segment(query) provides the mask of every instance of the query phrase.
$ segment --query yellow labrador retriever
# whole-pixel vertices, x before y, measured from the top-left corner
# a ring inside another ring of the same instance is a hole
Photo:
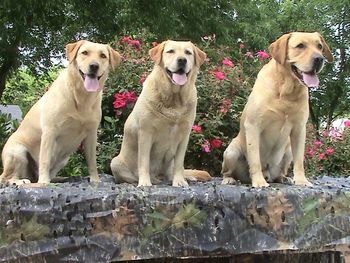
[[[114,69],[120,60],[120,55],[109,46],[82,40],[66,45],[66,54],[69,61],[68,67],[62,71],[50,88],[38,102],[32,107],[23,120],[17,131],[10,137],[3,149],[2,158],[4,170],[0,178],[3,181],[19,184],[26,182],[48,183],[67,162],[70,154],[75,151],[82,142],[86,156],[91,181],[99,181],[96,165],[96,148],[97,130],[101,116],[101,105],[102,91],[110,68]]]
[[[305,177],[303,162],[305,142],[306,124],[309,112],[308,97],[308,87],[318,86],[319,80],[317,75],[322,69],[326,58],[329,62],[333,62],[333,57],[322,36],[318,33],[295,32],[284,35],[270,45],[269,49],[272,55],[272,60],[259,71],[257,79],[241,117],[239,134],[232,141],[224,153],[224,158],[222,168],[223,184],[232,184],[236,179],[246,183],[251,182],[253,187],[264,187],[269,186],[268,182],[282,181],[293,159],[293,169],[295,185],[312,185]]]
[[[152,186],[152,181],[156,182],[158,176],[162,175],[171,180],[174,186],[188,186],[188,182],[184,179],[188,176],[210,178],[206,172],[188,170],[184,171],[184,159],[190,133],[196,115],[197,94],[195,83],[199,68],[206,58],[206,54],[190,42],[181,42],[168,40],[149,50],[150,56],[156,62],[153,70],[144,83],[142,91],[134,107],[125,124],[123,141],[119,155],[112,160],[111,167],[113,174],[119,182],[138,183],[138,186]]]

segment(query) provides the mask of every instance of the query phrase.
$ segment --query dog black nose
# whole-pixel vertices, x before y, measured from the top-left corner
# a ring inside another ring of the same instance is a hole
[[[324,57],[320,56],[316,56],[315,58],[314,56],[313,63],[313,68],[317,71],[318,71],[322,68],[324,61]]]
[[[89,64],[89,70],[91,73],[95,73],[97,72],[99,68],[99,64],[95,62],[93,62]]]
[[[178,62],[177,60],[178,64],[179,67],[184,67],[186,65],[187,61],[187,59],[185,58],[178,58]]]

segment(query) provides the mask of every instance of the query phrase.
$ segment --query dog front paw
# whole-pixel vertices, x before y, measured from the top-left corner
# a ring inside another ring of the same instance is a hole
[[[139,178],[138,187],[152,186],[152,185],[151,181],[149,177],[147,178],[143,178],[141,177]]]
[[[236,180],[234,178],[230,177],[224,177],[222,181],[222,184],[231,185],[232,185],[236,184]]]
[[[40,178],[39,176],[38,184],[49,184],[50,183],[50,179],[45,177],[44,178]]]
[[[174,177],[173,182],[172,186],[173,185],[175,187],[188,187],[188,182],[184,179],[186,178],[181,177],[183,178],[179,177]]]
[[[98,175],[91,175],[90,178],[90,182],[97,183],[101,182],[101,181]]]
[[[266,187],[270,186],[269,185],[265,179],[264,178],[263,174],[256,174],[252,176],[252,187],[257,188]]]
[[[312,186],[312,182],[311,184],[305,177],[303,178],[294,178],[294,183],[295,185],[304,186]]]

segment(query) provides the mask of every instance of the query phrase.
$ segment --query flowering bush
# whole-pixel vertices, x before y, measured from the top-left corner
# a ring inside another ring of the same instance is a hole
[[[308,173],[314,175],[320,174],[335,175],[348,175],[350,172],[350,164],[349,160],[350,152],[350,121],[345,121],[344,124],[345,128],[341,130],[334,128],[326,129],[322,130],[318,136],[312,126],[308,127],[305,155],[306,167]]]
[[[251,50],[241,41],[228,47],[216,45],[216,35],[202,37],[202,43],[198,46],[207,53],[208,58],[201,68],[196,83],[198,94],[197,114],[191,133],[185,160],[185,167],[191,168],[204,169],[217,177],[220,173],[223,153],[233,137],[237,135],[239,128],[239,120],[243,109],[258,72],[264,63],[268,63],[269,55],[263,50]],[[115,73],[111,73],[105,87],[102,105],[103,116],[98,134],[97,157],[98,168],[100,172],[110,173],[110,160],[119,153],[123,137],[124,124],[133,107],[142,89],[142,85],[153,68],[154,62],[149,58],[148,50],[159,44],[150,35],[148,39],[139,40],[137,36],[125,36],[117,39],[112,45],[122,56],[122,63]],[[310,126],[307,135],[307,141],[305,155],[305,166],[308,174],[313,175],[322,173],[350,175],[350,120],[344,122],[345,127],[344,131],[332,130],[322,131],[320,137]],[[65,175],[86,175],[87,171],[82,151],[78,151],[70,160],[68,164],[61,172]],[[8,131],[4,137],[8,137]]]

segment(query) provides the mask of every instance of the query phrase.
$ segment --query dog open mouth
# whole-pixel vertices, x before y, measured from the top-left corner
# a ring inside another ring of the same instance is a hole
[[[85,89],[89,92],[96,92],[100,89],[99,80],[102,76],[98,76],[94,74],[86,74],[79,70],[79,72],[83,80]]]
[[[187,73],[183,70],[185,69],[180,69],[175,72],[171,72],[170,70],[166,69],[166,71],[171,80],[173,84],[181,86],[186,84],[188,79],[189,72]]]
[[[308,87],[317,87],[319,84],[319,79],[315,71],[305,72],[304,72],[299,69],[294,65],[291,66],[294,75]]]

